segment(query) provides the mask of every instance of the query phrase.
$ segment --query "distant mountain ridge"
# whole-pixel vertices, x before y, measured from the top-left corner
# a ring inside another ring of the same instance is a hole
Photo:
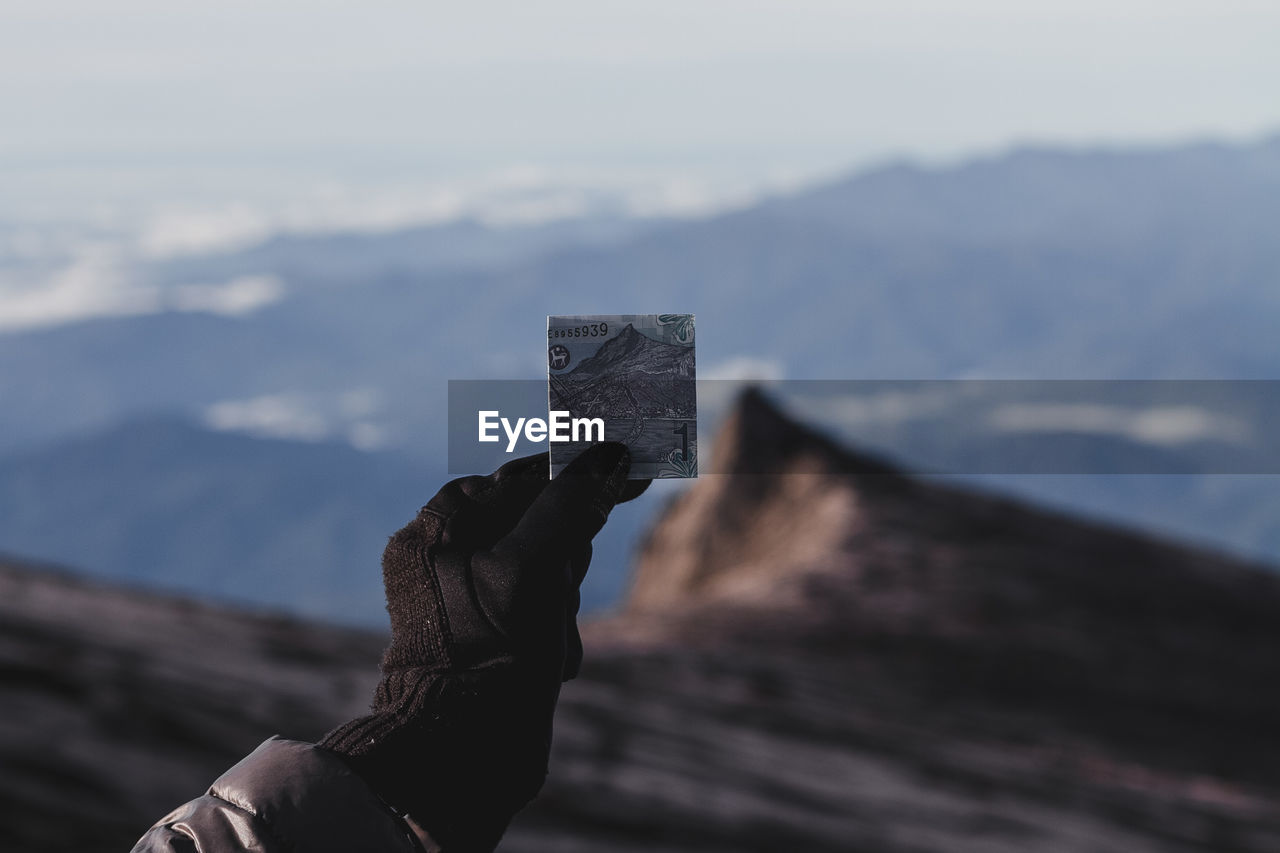
[[[609,313],[624,305],[650,310],[676,304],[700,315],[703,373],[746,360],[777,376],[814,379],[991,377],[1066,378],[1273,378],[1280,360],[1275,270],[1280,269],[1280,137],[1239,145],[1200,144],[1126,149],[1022,149],[943,168],[896,164],[699,221],[648,223],[638,231],[576,225],[568,236],[549,228],[518,236],[507,252],[494,248],[501,234],[473,227],[391,235],[279,241],[239,253],[174,262],[150,273],[178,283],[265,272],[278,274],[287,286],[285,299],[243,317],[178,314],[108,319],[0,338],[0,467],[48,463],[47,448],[88,435],[120,440],[117,427],[161,412],[199,421],[213,406],[284,395],[339,401],[353,394],[371,401],[366,421],[390,446],[430,472],[442,467],[449,379],[540,377],[546,372],[540,316],[568,311]],[[1071,506],[1193,534],[1247,553],[1280,557],[1280,488],[1263,477],[1193,484],[1151,481],[1046,483]],[[225,534],[190,525],[180,550],[195,564]],[[52,517],[63,488],[27,480],[29,504]],[[0,544],[39,557],[49,535]],[[105,531],[118,508],[103,500],[94,521]],[[975,438],[974,456],[1004,436],[994,433]],[[346,433],[308,411],[335,440]],[[265,549],[255,559],[278,566],[282,559]],[[253,525],[226,535],[248,541]],[[1087,459],[1097,445],[1081,444],[1078,458]],[[287,511],[262,504],[259,517]],[[364,518],[365,510],[352,505],[346,518]],[[343,503],[340,484],[325,499]],[[161,571],[129,561],[129,571]],[[911,463],[909,444],[894,450]],[[174,575],[198,570],[173,564]]]
[[[365,454],[344,445],[267,440],[211,431],[177,418],[153,418],[120,425],[108,432],[0,462],[0,542],[6,552],[41,557],[92,573],[218,599],[272,606],[355,623],[379,624],[385,617],[378,565],[387,537],[408,520],[446,478],[396,454]]]
[[[40,378],[23,371],[0,371],[0,451],[150,412],[288,390],[340,392],[361,386],[388,391],[388,417],[409,437],[440,426],[431,416],[440,401],[397,392],[432,376],[513,377],[539,372],[541,336],[529,332],[528,319],[564,309],[608,313],[620,303],[679,304],[716,321],[700,345],[706,366],[743,356],[778,362],[789,376],[845,378],[942,377],[971,374],[1041,377],[1271,377],[1280,354],[1270,276],[1280,258],[1269,224],[1280,218],[1280,136],[1249,145],[1196,145],[1125,150],[1023,149],[938,170],[898,164],[702,221],[655,224],[608,241],[545,240],[537,253],[518,252],[499,268],[437,266],[432,260],[340,263],[343,253],[386,252],[395,260],[417,252],[412,235],[399,235],[393,247],[334,239],[341,250],[318,270],[314,245],[283,241],[230,258],[206,258],[162,274],[186,281],[270,272],[288,285],[287,299],[241,319],[181,315],[101,320],[61,329],[0,336],[0,364],[44,364]],[[1159,311],[1128,310],[1138,304],[1160,305]],[[171,358],[151,357],[161,347]]]
[[[228,602],[286,609],[292,613],[378,628],[387,625],[379,564],[386,541],[452,476],[443,468],[394,451],[362,452],[340,443],[266,439],[210,430],[181,418],[152,417],[119,424],[106,432],[56,443],[0,462],[0,552],[65,564],[90,575]],[[595,572],[582,592],[585,613],[615,601],[630,550],[646,518],[627,504],[596,544]]]

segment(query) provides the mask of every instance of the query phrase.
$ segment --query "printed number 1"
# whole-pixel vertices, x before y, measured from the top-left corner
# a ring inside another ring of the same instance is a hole
[[[682,438],[682,458],[688,460],[688,423],[684,423],[678,428],[672,430],[672,434],[679,434]]]

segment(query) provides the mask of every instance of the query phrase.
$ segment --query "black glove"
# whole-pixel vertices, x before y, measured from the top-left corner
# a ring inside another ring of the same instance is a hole
[[[387,546],[382,564],[392,634],[370,715],[350,721],[329,733],[319,744],[342,755],[388,803],[413,817],[447,851],[493,850],[513,815],[540,791],[547,771],[552,718],[561,682],[576,675],[583,654],[576,622],[580,586],[591,556],[591,541],[616,503],[642,493],[647,481],[626,481],[630,456],[620,443],[592,446],[549,482],[546,454],[515,460],[488,477],[469,477],[449,482]]]

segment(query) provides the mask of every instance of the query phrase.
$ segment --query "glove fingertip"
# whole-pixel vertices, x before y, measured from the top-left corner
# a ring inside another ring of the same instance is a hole
[[[624,485],[620,496],[617,502],[624,503],[633,500],[638,497],[646,491],[653,482],[649,479],[628,479]]]

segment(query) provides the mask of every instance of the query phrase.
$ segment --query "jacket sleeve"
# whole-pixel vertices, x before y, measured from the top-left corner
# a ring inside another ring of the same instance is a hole
[[[312,744],[272,737],[215,781],[204,795],[177,808],[152,827],[136,844],[132,853],[224,853],[228,851],[253,851],[257,853],[350,853],[357,850],[375,853],[432,853],[439,849],[425,834],[393,811],[336,755]]]

